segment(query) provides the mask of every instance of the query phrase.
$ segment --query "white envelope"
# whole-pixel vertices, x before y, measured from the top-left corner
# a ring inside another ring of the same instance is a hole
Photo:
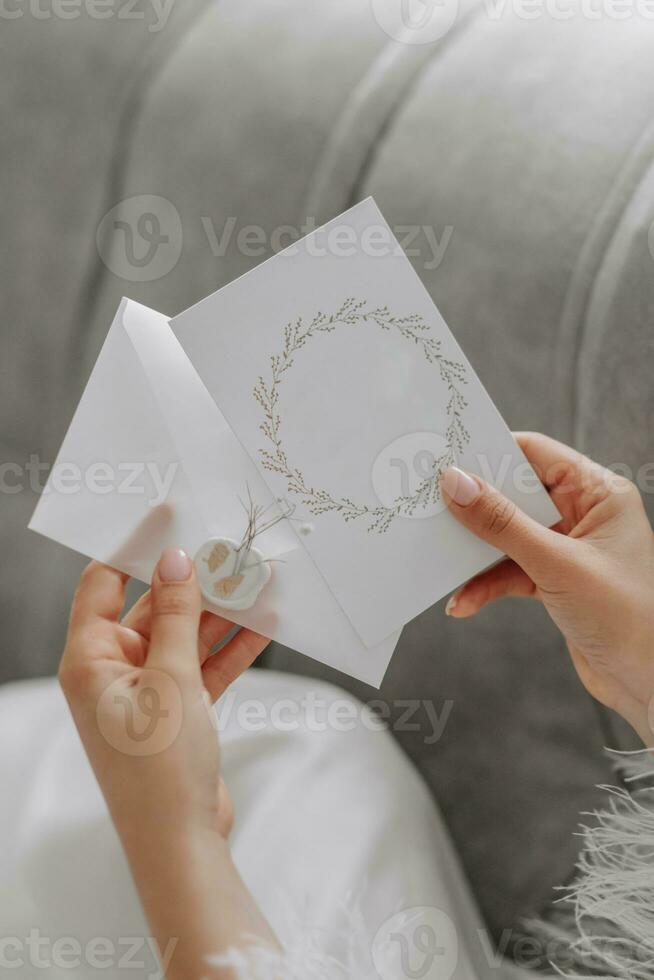
[[[214,402],[173,333],[166,317],[125,298],[118,310],[30,524],[30,528],[147,583],[164,546],[178,545],[193,555],[210,536],[233,536],[245,518],[239,500],[246,484],[257,503],[275,505],[274,497]],[[274,558],[272,580],[252,610],[228,613],[229,618],[374,686],[380,685],[399,636],[398,631],[371,648],[365,646],[288,522],[282,521],[267,533],[261,543],[267,558]]]

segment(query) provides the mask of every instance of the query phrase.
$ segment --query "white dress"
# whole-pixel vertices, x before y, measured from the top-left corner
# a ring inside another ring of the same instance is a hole
[[[232,842],[236,864],[289,953],[285,978],[350,978],[354,980],[482,980],[523,976],[497,959],[460,870],[453,848],[428,790],[393,739],[362,706],[332,686],[289,675],[251,669],[233,686],[217,706],[224,776],[237,810]],[[10,684],[0,690],[0,841],[0,973],[16,978],[134,980],[161,977],[131,878],[101,796],[55,680]],[[255,980],[268,975],[253,960],[243,974]]]

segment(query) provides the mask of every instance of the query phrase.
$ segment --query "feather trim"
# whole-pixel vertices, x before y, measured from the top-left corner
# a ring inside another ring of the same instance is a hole
[[[650,752],[644,750],[634,753],[610,753],[619,758],[617,766],[622,776],[623,787],[604,786],[608,797],[606,808],[582,815],[590,821],[581,827],[583,842],[574,882],[565,891],[548,920],[526,922],[527,932],[538,936],[550,952],[550,966],[557,974],[576,980],[599,977],[603,980],[654,980],[654,764]]]
[[[376,942],[373,930],[369,927],[358,898],[348,895],[342,904],[340,910],[342,925],[330,931],[315,925],[285,902],[284,927],[282,933],[284,953],[255,942],[244,949],[231,949],[222,955],[210,957],[207,962],[213,966],[231,969],[235,980],[373,980],[393,976],[395,971],[393,951]],[[412,911],[407,911],[405,925],[410,925]],[[400,929],[403,923],[398,919]]]

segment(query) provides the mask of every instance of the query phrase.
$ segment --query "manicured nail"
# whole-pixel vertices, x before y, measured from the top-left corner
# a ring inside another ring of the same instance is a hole
[[[162,581],[169,582],[178,582],[185,581],[190,577],[192,568],[192,562],[188,555],[180,548],[171,547],[164,550],[160,559],[158,567],[159,576]]]
[[[451,616],[456,607],[458,602],[458,593],[454,593],[449,599],[446,605],[445,610],[446,615]]]
[[[443,474],[441,478],[441,486],[447,495],[459,506],[466,507],[473,503],[481,495],[481,488],[476,479],[457,467],[451,466]]]

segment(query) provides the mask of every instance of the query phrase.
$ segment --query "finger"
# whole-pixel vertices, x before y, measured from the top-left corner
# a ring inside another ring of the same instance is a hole
[[[576,450],[550,437],[538,432],[519,432],[513,433],[518,444],[548,489],[562,482],[562,474],[567,473],[570,482],[578,488],[583,486],[584,471],[601,470],[600,466]]]
[[[183,666],[198,666],[197,649],[199,624],[201,611],[201,599],[193,562],[184,551],[178,548],[167,548],[163,553],[155,570],[151,586],[151,625],[148,664],[173,670]]]
[[[150,636],[150,623],[151,615],[150,594],[149,590],[140,597],[123,618],[120,625],[122,645],[129,660],[136,665],[143,666],[147,659]]]
[[[146,663],[149,644],[147,640],[137,631],[125,627],[121,623],[120,630],[120,639],[119,648],[128,662],[135,666],[141,667]]]
[[[224,648],[209,658],[202,667],[202,675],[205,686],[214,702],[218,700],[230,684],[240,676],[254,661],[266,647],[270,643],[270,639],[246,628],[241,628],[237,634],[226,644]]]
[[[532,597],[536,594],[536,588],[532,580],[516,563],[509,559],[505,560],[477,575],[451,596],[446,607],[446,614],[456,618],[464,618],[474,615],[487,604],[503,597],[513,596]]]
[[[530,432],[516,432],[513,436],[543,483],[563,516],[566,530],[575,524],[598,502],[608,495],[617,476],[581,453],[566,445],[540,433]]]
[[[113,634],[124,604],[125,588],[128,576],[106,565],[93,561],[84,569],[73,601],[66,643],[59,669],[60,682],[65,690],[70,690],[72,685],[82,683],[84,687],[88,681],[88,670],[94,663],[104,659],[122,659]]]
[[[151,608],[150,590],[148,590],[138,599],[122,619],[121,625],[137,632],[146,640],[150,640]]]
[[[543,526],[526,515],[510,500],[480,478],[466,473],[456,467],[450,467],[443,475],[441,482],[444,500],[454,518],[473,533],[514,560],[530,577],[538,585],[547,585],[559,576],[570,560],[573,543],[570,539]]]
[[[214,613],[205,611],[201,614],[198,633],[198,652],[201,665],[208,658],[214,646],[227,636],[235,624]],[[122,625],[139,633],[146,641],[150,641],[152,611],[150,594],[149,590],[138,600],[123,619]]]
[[[209,658],[214,647],[227,636],[234,627],[232,622],[216,614],[205,611],[201,615],[198,641],[199,647],[200,664],[202,665]]]
[[[116,623],[122,611],[125,599],[125,588],[129,576],[113,568],[93,560],[83,571],[72,605],[70,624],[70,632],[72,633],[99,619]]]

